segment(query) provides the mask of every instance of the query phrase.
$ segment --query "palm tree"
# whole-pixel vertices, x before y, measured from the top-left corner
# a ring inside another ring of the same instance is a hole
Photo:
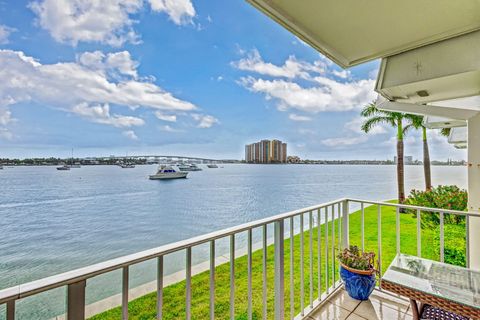
[[[427,128],[423,126],[422,121],[423,123],[423,116],[408,114],[405,117],[409,123],[409,124],[405,126],[404,131],[404,135],[411,129],[422,129],[423,153],[423,159],[425,182],[425,187],[427,191],[432,189],[431,176],[430,163],[429,148],[427,138]]]
[[[442,136],[449,137],[451,130],[451,128],[442,128],[441,130],[440,128],[440,133]]]
[[[363,108],[360,115],[366,119],[360,128],[366,133],[370,132],[375,127],[379,125],[385,124],[397,129],[397,173],[398,195],[398,199],[399,203],[403,203],[405,199],[404,182],[404,153],[403,130],[403,121],[406,116],[402,113],[379,110],[373,102]]]

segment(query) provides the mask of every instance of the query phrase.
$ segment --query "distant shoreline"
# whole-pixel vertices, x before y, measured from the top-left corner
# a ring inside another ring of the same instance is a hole
[[[361,166],[366,165],[390,166],[394,166],[397,164],[392,163],[369,161],[318,161],[280,164],[278,163],[246,163],[241,161],[235,162],[224,162],[218,161],[217,164],[237,164],[260,165],[344,165]],[[60,165],[64,165],[67,161],[60,161],[62,162],[45,164],[39,163],[26,163],[14,164],[10,163],[0,162],[0,166],[3,166],[4,170],[10,167],[55,167]],[[465,166],[468,164],[456,161],[451,163],[443,162],[432,162],[431,165],[434,166]],[[78,163],[82,166],[118,166],[118,164],[110,163],[100,163],[96,164],[88,163]],[[140,166],[145,165],[155,165],[158,163],[134,163],[132,164]],[[411,164],[405,164],[405,166],[422,166],[422,163],[413,163]]]

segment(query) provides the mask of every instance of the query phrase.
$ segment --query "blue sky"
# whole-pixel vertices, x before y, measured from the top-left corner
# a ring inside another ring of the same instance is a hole
[[[171,0],[32,0],[28,1],[0,1],[0,133],[0,157],[69,156],[72,147],[77,156],[154,153],[191,155],[222,158],[243,158],[244,144],[265,138],[278,138],[288,142],[289,154],[311,159],[392,159],[395,151],[394,132],[389,128],[380,127],[368,136],[359,132],[359,109],[375,97],[373,88],[378,67],[378,60],[344,71],[242,0],[219,1]],[[465,159],[465,153],[450,146],[434,131],[430,131],[432,159]],[[413,132],[406,140],[406,153],[421,159],[420,133]]]

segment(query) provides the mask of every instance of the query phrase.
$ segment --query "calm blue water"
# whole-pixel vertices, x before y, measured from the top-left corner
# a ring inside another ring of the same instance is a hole
[[[187,180],[151,181],[146,178],[156,170],[156,166],[138,166],[133,169],[124,169],[114,166],[96,166],[57,172],[54,167],[21,167],[0,169],[0,289],[105,260],[257,219],[347,196],[375,200],[391,199],[396,197],[395,166],[255,165],[242,165],[238,164],[216,169],[208,169],[198,172],[191,172]],[[19,304],[18,313],[21,319],[50,317],[64,312],[64,289],[58,289],[37,298],[30,298]],[[120,273],[113,273],[91,281],[87,287],[88,300],[91,302],[120,291]],[[433,184],[457,184],[466,188],[466,169],[462,167],[432,167]],[[146,263],[132,270],[132,287],[154,279],[153,264]],[[423,188],[423,168],[419,166],[406,166],[406,189]],[[181,269],[183,256],[172,256],[167,268],[167,274]],[[204,261],[205,247],[194,253],[194,261]],[[57,304],[52,302],[51,295],[57,298]],[[227,247],[220,245],[220,251]]]

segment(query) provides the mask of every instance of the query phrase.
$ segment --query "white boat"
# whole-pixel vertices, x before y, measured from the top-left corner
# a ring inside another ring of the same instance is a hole
[[[61,171],[65,171],[70,170],[70,166],[66,165],[62,165],[64,166],[57,167],[56,169]]]
[[[196,164],[186,164],[182,165],[179,165],[178,167],[180,171],[200,171],[203,169],[199,168]]]
[[[120,167],[123,168],[135,168],[135,165],[130,163],[123,163],[125,164],[121,164]]]
[[[218,165],[214,164],[207,164],[207,167],[210,168],[218,168]]]
[[[188,172],[183,172],[177,171],[172,167],[170,166],[160,165],[157,172],[155,175],[150,175],[149,178],[151,180],[158,180],[171,179],[186,178],[188,174]]]

